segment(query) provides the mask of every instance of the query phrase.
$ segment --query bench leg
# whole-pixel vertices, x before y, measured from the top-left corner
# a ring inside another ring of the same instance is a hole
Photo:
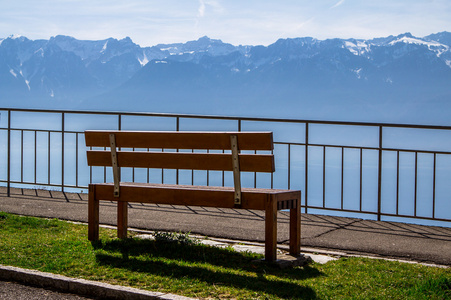
[[[88,204],[88,240],[93,241],[98,240],[99,238],[99,200],[95,198],[95,185],[89,185]]]
[[[290,254],[296,256],[300,255],[300,250],[301,228],[301,205],[300,200],[299,198],[296,202],[296,207],[290,209]]]
[[[118,201],[117,212],[117,230],[118,238],[124,239],[127,238],[128,214],[128,202]]]
[[[265,213],[265,261],[275,261],[277,258],[277,203],[274,198],[269,195],[266,202]]]

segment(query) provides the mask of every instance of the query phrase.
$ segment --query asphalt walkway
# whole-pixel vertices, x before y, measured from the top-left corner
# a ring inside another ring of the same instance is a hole
[[[451,228],[425,226],[392,222],[386,222],[318,215],[303,214],[301,220],[301,252],[333,252],[344,255],[355,254],[386,257],[451,266]],[[150,230],[191,232],[213,237],[260,242],[264,242],[264,213],[259,211],[160,205],[132,204],[129,209],[129,227]],[[87,195],[83,194],[27,189],[11,189],[11,197],[6,197],[6,188],[0,188],[0,211],[24,215],[55,218],[74,221],[87,222]],[[112,202],[101,202],[100,224],[116,225],[116,205]],[[279,212],[278,222],[278,242],[282,245],[288,243],[288,233],[289,217],[287,212]]]
[[[46,289],[29,286],[17,283],[16,282],[0,281],[0,299],[11,300],[11,299],[20,300],[36,300],[40,299],[53,300],[87,300],[93,298],[88,298],[73,294],[59,292]]]

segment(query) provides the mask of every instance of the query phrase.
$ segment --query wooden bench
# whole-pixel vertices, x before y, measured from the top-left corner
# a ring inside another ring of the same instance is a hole
[[[273,150],[272,132],[167,132],[139,131],[85,131],[85,139],[87,147],[102,147],[101,150],[87,150],[88,166],[103,166],[112,167],[114,183],[94,183],[89,185],[89,203],[88,216],[89,222],[88,237],[91,241],[99,239],[99,200],[117,201],[117,227],[119,238],[127,238],[127,202],[148,203],[242,209],[265,210],[265,260],[270,261],[276,260],[277,230],[277,210],[290,209],[290,255],[300,255],[300,220],[301,192],[292,190],[241,188],[240,172],[275,172],[274,156],[270,154],[257,154],[257,150]],[[223,187],[120,182],[120,167],[175,169],[233,171],[234,187]],[[217,153],[193,151],[193,150],[224,150]],[[136,151],[124,151],[120,148],[130,148]],[[170,152],[162,152],[161,149],[175,149]],[[191,153],[180,149],[191,149]],[[252,150],[242,154],[242,150]],[[160,149],[159,151],[152,151],[148,149]]]

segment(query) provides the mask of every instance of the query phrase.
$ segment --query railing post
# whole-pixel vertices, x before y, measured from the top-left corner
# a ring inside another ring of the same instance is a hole
[[[122,129],[122,114],[119,113],[118,116],[118,130],[121,131]],[[120,182],[121,176],[121,168],[118,168],[117,172],[118,174],[118,179]],[[134,183],[134,167],[133,170],[133,180],[132,180]],[[118,149],[119,150],[121,150],[120,146]],[[125,207],[124,209],[126,209]],[[106,169],[105,170],[106,172]]]
[[[289,143],[288,146],[288,165],[287,169],[288,173],[287,180],[288,180],[288,184],[287,188],[290,189],[291,187],[291,143]]]
[[[7,142],[8,146],[7,151],[7,160],[8,158],[7,165],[7,196],[10,197],[10,191],[11,171],[11,110],[8,110],[8,127]]]
[[[62,112],[61,117],[61,130],[62,138],[61,142],[62,146],[61,159],[62,160],[61,165],[61,173],[62,171],[61,178],[61,190],[63,194],[64,192],[64,163],[65,145],[64,141],[65,133],[65,114],[66,113]]]
[[[308,153],[309,133],[309,123],[305,123],[305,189],[304,193],[305,201],[305,213],[308,213]]]
[[[177,116],[176,119],[176,130],[177,132],[180,131],[180,117]],[[178,186],[179,182],[179,169],[176,169],[176,183]],[[177,152],[179,152],[179,149],[177,149]],[[208,176],[208,172],[207,170],[207,174]],[[208,183],[207,184],[208,186]]]
[[[383,128],[381,124],[379,127],[379,139],[378,160],[378,199],[377,216],[377,220],[381,222],[381,207],[382,187],[382,150],[383,132]]]

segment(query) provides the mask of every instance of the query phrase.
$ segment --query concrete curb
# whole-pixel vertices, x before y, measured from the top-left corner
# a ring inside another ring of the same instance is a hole
[[[16,267],[6,266],[0,265],[0,280],[16,282],[38,287],[52,289],[61,292],[87,296],[103,299],[137,299],[141,300],[154,299],[176,300],[195,299],[177,295],[147,291],[134,288],[126,287],[81,279],[76,279],[64,276],[33,270],[24,269]]]

